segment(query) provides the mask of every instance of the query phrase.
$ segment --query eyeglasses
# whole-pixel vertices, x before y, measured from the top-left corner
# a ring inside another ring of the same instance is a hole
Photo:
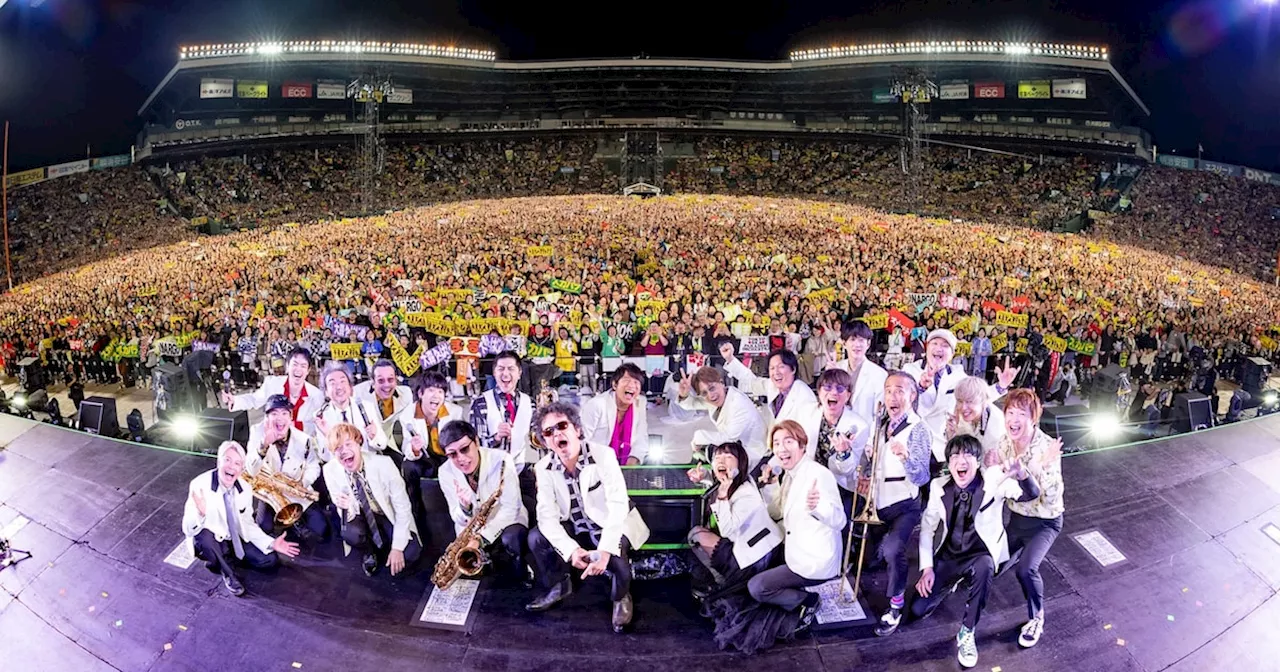
[[[829,392],[833,392],[839,394],[846,392],[848,389],[846,386],[838,384],[823,384],[821,389]]]
[[[471,453],[474,443],[469,440],[466,444],[453,451],[446,450],[446,458],[455,459],[461,456],[465,456]]]
[[[568,420],[562,420],[550,426],[543,428],[541,432],[543,437],[549,438],[553,437],[556,433],[567,431],[571,424]]]

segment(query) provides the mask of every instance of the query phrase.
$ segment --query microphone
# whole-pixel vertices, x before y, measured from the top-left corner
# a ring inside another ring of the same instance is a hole
[[[784,470],[781,465],[771,465],[770,470],[772,474],[776,477],[781,476]]]
[[[735,478],[739,475],[740,471],[736,468],[731,469],[728,475],[731,480]]]

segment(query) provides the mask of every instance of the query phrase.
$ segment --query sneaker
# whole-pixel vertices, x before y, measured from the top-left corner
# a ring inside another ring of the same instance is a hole
[[[379,568],[379,564],[377,556],[374,554],[365,554],[362,560],[362,568],[366,576],[371,577],[375,575]]]
[[[1029,648],[1035,646],[1043,633],[1044,621],[1043,612],[1042,614],[1028,621],[1023,627],[1018,641],[1020,646],[1024,648]]]
[[[890,635],[894,633],[900,624],[901,620],[902,609],[892,607],[881,617],[879,625],[875,628],[875,634],[882,637]]]
[[[957,636],[957,659],[961,667],[968,669],[976,666],[978,658],[974,631],[962,626]]]
[[[245,593],[245,589],[238,579],[234,575],[224,574],[223,577],[223,583],[229,593],[234,596],[239,597]]]

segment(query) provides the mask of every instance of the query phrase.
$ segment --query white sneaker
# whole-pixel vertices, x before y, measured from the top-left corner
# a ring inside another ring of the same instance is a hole
[[[976,666],[978,659],[974,631],[962,626],[960,631],[957,636],[957,659],[961,667],[968,669]]]
[[[1044,621],[1043,612],[1038,616],[1030,620],[1023,626],[1019,639],[1019,645],[1024,648],[1029,648],[1035,646],[1043,633]]]

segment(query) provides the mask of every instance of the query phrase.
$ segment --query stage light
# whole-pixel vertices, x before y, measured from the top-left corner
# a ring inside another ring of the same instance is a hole
[[[1280,401],[1280,394],[1273,390],[1268,390],[1263,395],[1262,400],[1264,405],[1268,406],[1272,406],[1276,405],[1277,401]]]
[[[1101,441],[1106,441],[1116,437],[1120,432],[1122,424],[1119,418],[1113,414],[1098,414],[1092,418],[1090,425],[1092,433],[1094,437]]]
[[[651,437],[649,448],[649,452],[646,461],[652,464],[664,464],[666,456],[666,448],[664,443],[660,441],[655,443]]]
[[[171,423],[171,427],[174,434],[177,438],[184,439],[194,439],[199,432],[200,427],[198,418],[192,415],[186,414],[182,414],[174,417]]]
[[[18,394],[13,397],[12,402],[12,407],[19,409],[25,409],[27,405],[27,400],[26,395]]]

